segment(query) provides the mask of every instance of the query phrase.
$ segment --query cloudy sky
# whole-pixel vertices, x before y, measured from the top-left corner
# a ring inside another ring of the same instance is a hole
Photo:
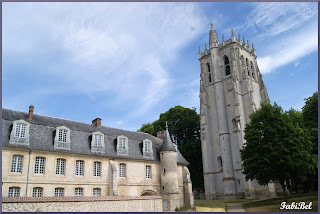
[[[231,28],[255,46],[258,62],[272,103],[276,102],[286,110],[292,108],[300,110],[304,103],[304,99],[312,95],[318,88],[318,3],[180,3],[24,3],[16,3],[4,2],[2,8],[2,57],[2,107],[27,112],[30,104],[35,106],[34,113],[89,123],[97,117],[102,118],[102,125],[136,131],[143,123],[152,122],[158,119],[160,114],[177,105],[190,108],[195,107],[199,110],[199,97],[200,67],[198,59],[198,50],[200,45],[202,52],[209,38],[210,22],[214,25],[221,43],[222,33],[227,41],[231,35]]]

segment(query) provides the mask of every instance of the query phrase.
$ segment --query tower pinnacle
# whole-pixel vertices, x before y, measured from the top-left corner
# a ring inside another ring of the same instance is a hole
[[[209,49],[211,49],[213,47],[218,47],[219,42],[216,32],[213,27],[213,25],[211,22],[211,29],[209,33]]]
[[[174,146],[169,133],[168,128],[167,121],[166,124],[166,129],[162,145],[160,149],[160,151],[175,151],[176,153],[176,149],[175,146]]]

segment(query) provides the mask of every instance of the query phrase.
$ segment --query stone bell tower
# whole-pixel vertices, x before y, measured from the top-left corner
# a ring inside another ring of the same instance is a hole
[[[242,172],[242,165],[240,155],[240,150],[245,142],[244,137],[244,129],[246,124],[250,121],[249,116],[254,111],[259,108],[261,103],[269,102],[267,91],[257,64],[257,58],[254,46],[250,47],[249,41],[241,40],[240,33],[237,40],[232,29],[231,32],[231,39],[225,41],[223,34],[222,37],[222,43],[219,42],[216,32],[211,23],[211,29],[209,35],[209,49],[205,43],[205,49],[202,53],[199,47],[199,58],[201,70],[200,92],[201,137],[205,190],[206,198],[249,198],[266,197],[270,195],[269,186],[261,186],[255,181],[246,181]]]

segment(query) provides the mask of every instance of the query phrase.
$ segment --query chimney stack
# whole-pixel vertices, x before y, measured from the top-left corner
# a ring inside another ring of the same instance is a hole
[[[29,107],[29,112],[28,119],[30,119],[31,120],[33,116],[33,113],[34,107],[35,106],[31,105]]]
[[[164,139],[165,131],[164,129],[163,131],[161,131],[157,132],[157,138],[161,139],[162,141]]]
[[[101,118],[97,118],[93,120],[92,123],[94,125],[97,127],[101,127]]]

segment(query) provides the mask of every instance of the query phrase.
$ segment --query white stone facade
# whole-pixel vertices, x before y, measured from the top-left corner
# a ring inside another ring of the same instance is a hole
[[[244,131],[245,125],[250,121],[249,116],[252,112],[259,108],[261,103],[269,102],[268,95],[257,62],[257,57],[255,51],[254,46],[250,47],[249,42],[241,41],[240,36],[237,40],[232,30],[231,35],[231,39],[225,41],[223,36],[223,42],[220,44],[215,30],[211,27],[209,38],[209,50],[206,46],[203,54],[199,48],[199,58],[201,70],[200,93],[201,138],[203,162],[205,193],[207,199],[216,198],[250,198],[267,197],[271,195],[268,186],[259,186],[256,181],[245,181],[245,177],[242,173],[242,165],[240,155],[240,150],[245,142],[244,137]]]

